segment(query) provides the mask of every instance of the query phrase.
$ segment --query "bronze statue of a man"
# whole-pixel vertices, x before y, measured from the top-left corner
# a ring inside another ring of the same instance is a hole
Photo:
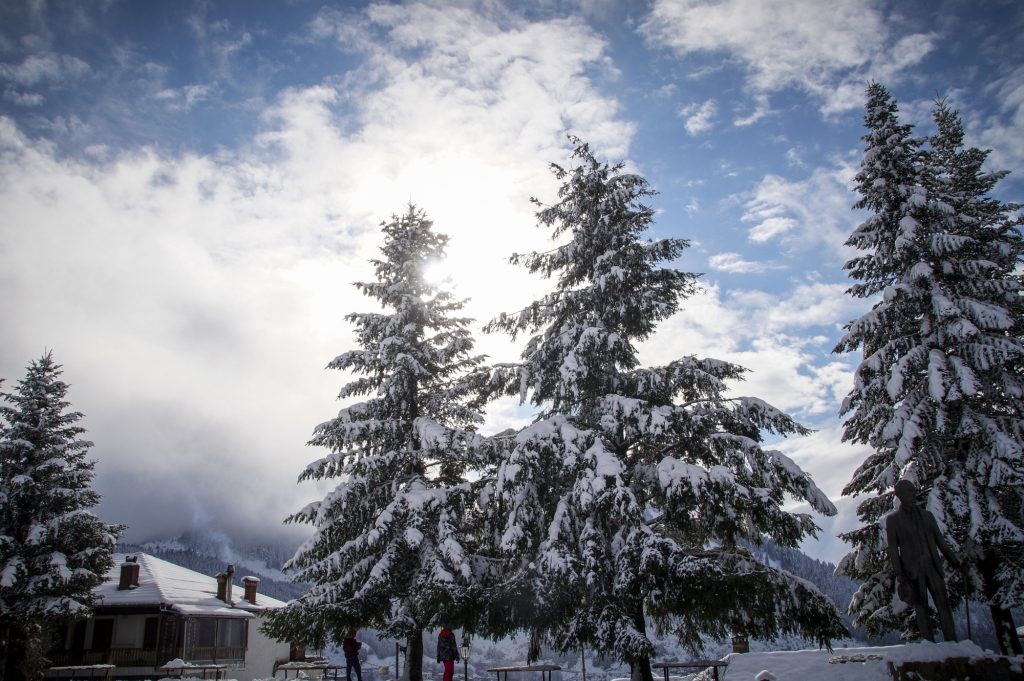
[[[928,592],[938,612],[944,638],[947,642],[956,640],[955,628],[946,590],[939,550],[952,565],[959,567],[960,562],[941,534],[934,516],[917,505],[917,488],[910,480],[900,480],[895,487],[895,494],[900,501],[900,508],[888,515],[885,522],[888,545],[888,553],[897,581],[897,591],[900,597],[914,608],[920,633],[926,640],[935,641],[934,633],[929,615]]]

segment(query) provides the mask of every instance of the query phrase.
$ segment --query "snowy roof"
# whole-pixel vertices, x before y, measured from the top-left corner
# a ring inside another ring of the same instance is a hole
[[[205,575],[144,553],[130,554],[116,553],[114,557],[114,565],[108,573],[105,582],[96,589],[99,607],[114,607],[159,605],[187,615],[201,615],[227,617],[252,617],[254,613],[285,606],[283,602],[262,594],[257,595],[257,605],[253,605],[244,599],[244,589],[236,583],[232,590],[232,603],[228,604],[217,598],[217,581],[215,577]],[[121,566],[128,554],[137,556],[139,571],[138,587],[125,590],[118,590]]]

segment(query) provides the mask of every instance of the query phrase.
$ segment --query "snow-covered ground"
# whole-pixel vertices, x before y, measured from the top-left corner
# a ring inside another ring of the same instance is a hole
[[[768,671],[777,681],[892,681],[886,667],[889,661],[899,664],[910,661],[931,661],[965,657],[971,659],[996,658],[995,654],[983,650],[974,643],[967,641],[954,643],[936,643],[924,642],[893,646],[836,649],[831,653],[826,650],[806,650],[731,654],[726,657],[729,663],[724,676],[724,681],[755,681],[761,672]],[[1024,659],[1018,657],[1018,666],[1024,663]]]
[[[996,654],[982,649],[971,641],[952,643],[936,643],[924,642],[893,646],[836,649],[832,652],[817,649],[812,650],[758,652],[743,654],[730,654],[725,658],[729,663],[724,674],[719,677],[724,681],[832,681],[891,681],[886,664],[891,661],[897,665],[911,661],[936,661],[955,658],[982,659],[996,659]],[[1017,658],[1013,661],[1018,672],[1024,665],[1024,658]],[[531,681],[524,676],[523,681]]]

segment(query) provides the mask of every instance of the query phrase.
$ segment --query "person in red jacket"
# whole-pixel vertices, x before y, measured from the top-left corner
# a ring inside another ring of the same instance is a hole
[[[454,672],[454,662],[461,660],[458,647],[454,633],[449,628],[443,627],[439,635],[437,646],[437,661],[443,664],[444,672],[443,681],[452,681]]]
[[[357,630],[353,629],[348,632],[346,637],[343,641],[342,647],[346,662],[346,675],[347,681],[352,681],[352,671],[355,670],[357,681],[362,681],[361,676],[361,668],[359,660],[359,651],[362,644],[355,638]]]

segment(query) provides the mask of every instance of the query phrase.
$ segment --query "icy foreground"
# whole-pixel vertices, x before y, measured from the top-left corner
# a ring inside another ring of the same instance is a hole
[[[895,666],[912,661],[938,661],[956,658],[967,658],[972,660],[993,659],[999,657],[969,641],[950,643],[938,643],[924,642],[893,646],[836,649],[831,653],[825,650],[779,651],[729,655],[725,658],[729,663],[724,676],[724,681],[754,681],[762,671],[768,671],[779,681],[799,680],[804,681],[892,681],[887,664],[892,661]],[[1024,664],[1024,658],[1014,658],[1017,670]]]

